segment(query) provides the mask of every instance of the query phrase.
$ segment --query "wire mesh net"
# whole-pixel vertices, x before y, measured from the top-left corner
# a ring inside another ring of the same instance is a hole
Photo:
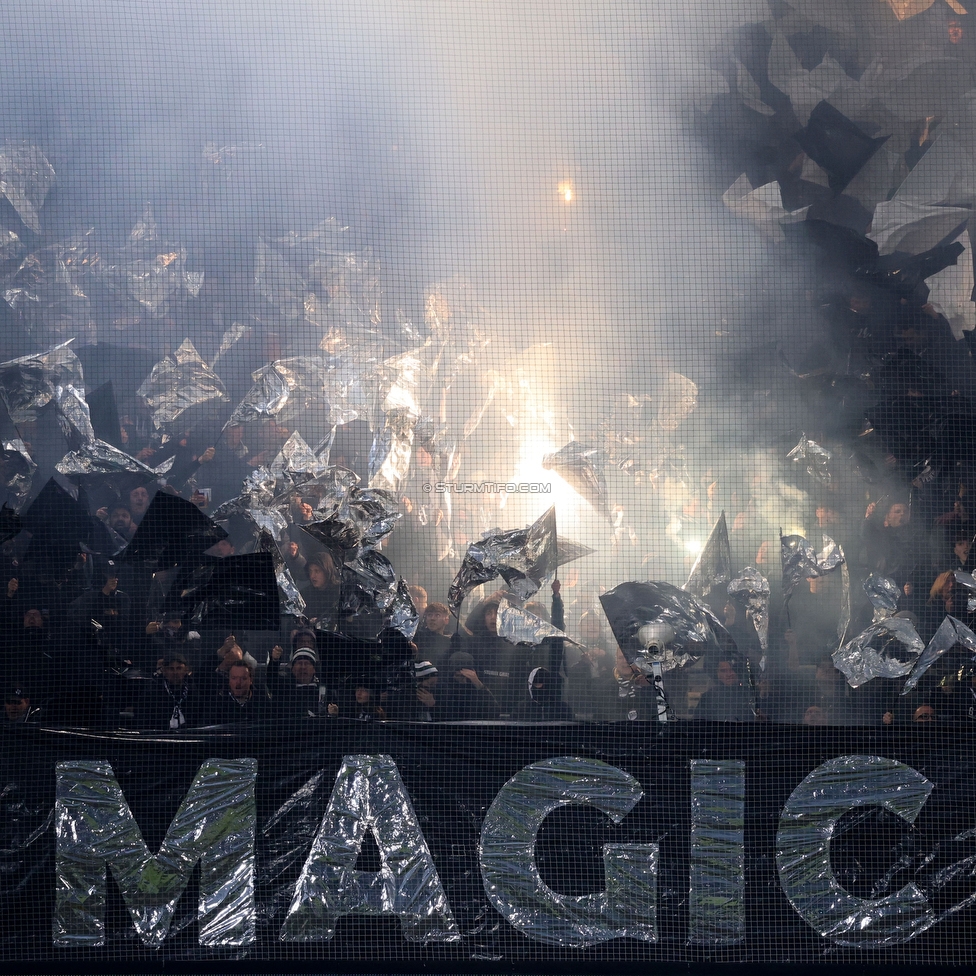
[[[976,714],[974,278],[969,223],[976,192],[976,24],[958,0],[799,0],[663,7],[637,3],[217,4],[17,2],[0,11],[11,54],[0,67],[0,590],[4,708],[0,749],[0,959],[114,963],[195,959],[465,970],[494,965],[791,961],[968,962],[973,891],[972,723]]]

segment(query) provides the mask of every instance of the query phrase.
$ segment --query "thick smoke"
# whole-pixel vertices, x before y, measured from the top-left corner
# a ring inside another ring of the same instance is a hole
[[[5,101],[4,142],[37,145],[58,174],[35,234],[5,202],[3,218],[33,253],[88,233],[100,259],[83,288],[91,312],[79,337],[89,391],[120,369],[148,378],[153,365],[187,340],[219,376],[230,412],[250,394],[253,371],[283,357],[340,352],[361,371],[451,333],[450,354],[420,410],[443,435],[399,488],[427,521],[415,535],[400,533],[397,568],[443,595],[467,542],[494,528],[520,528],[555,501],[561,532],[596,549],[578,574],[591,587],[642,577],[682,582],[719,512],[728,509],[734,558],[778,575],[777,533],[820,535],[831,508],[856,540],[866,501],[908,493],[914,459],[886,472],[887,440],[857,446],[871,407],[897,384],[877,372],[888,347],[852,359],[835,335],[820,253],[802,231],[767,220],[765,235],[722,202],[743,172],[753,188],[798,176],[822,183],[789,142],[808,117],[770,79],[768,60],[782,38],[813,37],[799,56],[806,71],[829,55],[855,83],[878,55],[893,63],[914,43],[897,22],[847,16],[839,5],[690,4],[668,9],[637,3],[443,3],[7,3],[0,18],[11,55],[0,69]],[[204,275],[198,294],[180,292],[158,316],[135,307],[104,267],[134,267],[130,230],[150,212],[160,240],[181,245],[186,274]],[[605,452],[609,521],[539,463],[574,437]],[[420,494],[423,480],[555,483],[554,495],[479,495],[439,509]],[[35,353],[73,336],[50,328],[8,301],[1,358]],[[849,97],[842,107],[874,136],[889,123],[902,154],[916,122]],[[786,458],[803,433],[830,442],[834,455],[830,486]],[[317,264],[307,234],[331,217],[334,249],[348,256],[345,276]],[[340,426],[334,453],[365,464],[365,450]],[[356,333],[332,330],[341,300],[358,316]],[[273,455],[282,444],[245,438],[229,448]],[[249,331],[217,361],[222,339],[237,323]],[[391,413],[373,410],[371,424],[395,437]],[[236,495],[240,480],[228,473],[213,502]],[[330,434],[326,419],[318,436],[302,431],[313,448]],[[953,376],[968,392],[968,365]],[[805,205],[779,199],[784,213]]]

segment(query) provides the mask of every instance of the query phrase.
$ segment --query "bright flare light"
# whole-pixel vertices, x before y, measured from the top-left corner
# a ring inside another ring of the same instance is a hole
[[[688,552],[696,556],[700,554],[703,548],[703,541],[696,539],[690,539],[685,542],[685,546]]]
[[[565,204],[571,204],[574,198],[574,187],[572,181],[566,180],[559,183],[557,188],[559,195]]]

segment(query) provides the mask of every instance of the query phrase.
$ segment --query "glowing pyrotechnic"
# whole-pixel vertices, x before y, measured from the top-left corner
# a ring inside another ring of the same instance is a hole
[[[571,204],[574,199],[574,187],[572,181],[568,180],[564,180],[559,183],[557,189],[559,196],[565,204]]]

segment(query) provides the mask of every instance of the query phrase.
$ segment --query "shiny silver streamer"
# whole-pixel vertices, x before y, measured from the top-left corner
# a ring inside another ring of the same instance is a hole
[[[221,380],[203,360],[189,339],[185,339],[177,350],[154,366],[149,377],[142,383],[137,392],[153,412],[153,423],[157,429],[178,429],[185,423],[188,410],[228,402],[228,397]]]
[[[925,646],[908,618],[891,617],[872,624],[849,642],[833,652],[832,658],[835,665],[845,676],[850,686],[856,688],[877,677],[888,678],[904,677],[911,672]]]
[[[976,634],[970,628],[954,617],[947,615],[944,619],[915,664],[901,694],[908,694],[914,689],[921,678],[945,653],[957,645],[961,645],[976,656]]]
[[[96,440],[83,387],[76,387],[71,383],[64,386],[55,386],[54,399],[59,424],[65,437],[69,442],[81,445],[91,444]]]
[[[745,909],[744,905],[745,873],[744,825],[745,819],[745,763],[740,761],[693,761],[691,765],[691,795],[692,809],[690,861],[689,944],[710,946],[737,944],[745,939]]]
[[[808,474],[821,483],[827,485],[831,484],[831,475],[827,465],[832,457],[832,453],[802,434],[798,444],[787,455],[787,459],[797,463],[803,463]]]
[[[461,940],[447,898],[397,766],[390,756],[351,755],[343,759],[330,800],[296,886],[294,896],[280,934],[281,940],[300,942],[331,940],[338,917],[351,914],[399,916],[404,939],[422,943],[455,942]],[[372,831],[382,864],[379,873],[357,871],[355,867],[367,830]]]
[[[85,761],[58,763],[55,815],[56,855],[56,901],[54,923],[55,947],[91,947],[105,945],[105,908],[106,866],[110,867],[141,939],[150,947],[159,948],[167,937],[175,908],[197,862],[201,862],[198,912],[201,946],[243,946],[255,940],[255,872],[254,849],[256,814],[254,793],[257,763],[254,759],[228,760],[208,759],[200,768],[169,829],[157,856],[150,854],[109,763]]]
[[[497,632],[499,636],[513,644],[525,643],[535,645],[550,637],[560,638],[575,644],[580,643],[542,618],[510,603],[505,597],[499,603],[497,615]]]
[[[552,945],[581,948],[624,937],[657,942],[656,905],[659,845],[604,845],[605,891],[573,897],[555,892],[541,879],[535,859],[536,836],[545,818],[556,809],[573,804],[591,805],[619,824],[644,795],[639,783],[626,772],[597,760],[574,757],[560,757],[527,766],[508,781],[497,794],[486,815],[482,829],[480,856],[482,876],[488,899],[507,921],[530,939]]]
[[[751,566],[744,569],[740,574],[728,583],[727,592],[730,597],[736,598],[745,603],[747,617],[753,625],[763,651],[768,649],[769,603],[770,589],[768,581],[756,568]]]
[[[0,150],[0,192],[7,198],[27,227],[36,234],[41,234],[39,213],[49,191],[56,181],[55,171],[39,148],[29,143],[16,144],[5,144]]]
[[[875,611],[875,622],[893,614],[897,611],[900,591],[894,580],[879,574],[869,574],[862,584],[864,591]]]
[[[938,921],[922,890],[913,883],[884,898],[869,899],[852,896],[839,882],[831,869],[830,844],[840,818],[855,807],[878,806],[913,824],[934,786],[915,769],[893,760],[875,756],[846,756],[832,759],[817,768],[793,791],[783,810],[776,841],[776,858],[782,889],[796,910],[820,935],[842,945],[864,948],[888,947],[909,941]]]

